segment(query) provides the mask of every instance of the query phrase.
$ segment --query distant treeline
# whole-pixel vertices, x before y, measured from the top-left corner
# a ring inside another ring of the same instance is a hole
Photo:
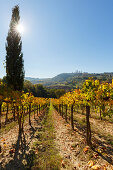
[[[24,85],[24,89],[23,89],[25,93],[27,92],[31,92],[35,97],[39,97],[50,98],[58,98],[65,94],[66,93],[64,89],[49,89],[45,87],[41,84],[35,84],[35,85],[30,82],[31,81],[25,80]]]
[[[50,88],[52,89],[44,87],[42,84],[32,84],[29,80],[25,80],[24,83],[23,90],[26,94],[28,92],[32,93],[35,97],[52,98],[59,98],[66,93],[66,90],[64,89],[60,89]],[[7,84],[6,78],[4,75],[3,79],[0,79],[0,83],[1,82],[5,84]]]

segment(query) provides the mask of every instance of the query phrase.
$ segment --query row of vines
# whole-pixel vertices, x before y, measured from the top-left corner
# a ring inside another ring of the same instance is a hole
[[[86,112],[86,137],[87,145],[92,146],[91,137],[90,117],[91,111],[91,107],[94,107],[95,109],[99,108],[98,109],[100,112],[100,116],[101,120],[103,115],[104,116],[112,117],[113,113],[113,79],[111,84],[106,82],[100,83],[99,80],[94,80],[91,78],[84,82],[82,89],[76,89],[71,92],[66,93],[66,94],[58,99],[52,99],[53,104],[62,117],[64,117],[67,122],[67,112],[69,107],[70,109],[70,121],[72,129],[74,130],[74,122],[73,113],[75,108],[80,108],[84,111],[85,108]]]
[[[12,91],[6,87],[2,82],[0,85],[0,129],[1,129],[3,124],[2,120],[5,115],[5,126],[8,122],[8,118],[9,120],[10,115],[13,115],[13,121],[17,121],[18,122],[19,130],[19,134],[21,134],[23,132],[25,116],[28,115],[29,126],[30,124],[31,126],[31,113],[33,113],[35,119],[35,115],[36,113],[38,117],[40,115],[40,111],[46,108],[49,103],[49,99],[42,98],[38,97],[34,97],[31,93],[26,93],[18,91]],[[1,151],[1,145],[0,147],[0,153]]]
[[[67,116],[68,108],[71,108],[71,113],[70,117],[72,129],[74,129],[74,122],[73,113],[75,108],[81,108],[82,110],[86,109],[86,129],[87,129],[86,133],[86,137],[87,145],[91,146],[92,145],[91,138],[90,115],[91,106],[92,107],[98,108],[100,111],[100,116],[102,119],[102,115],[112,117],[113,113],[113,80],[112,83],[108,83],[104,82],[105,83],[100,83],[99,80],[93,80],[91,77],[90,79],[85,81],[83,85],[82,89],[76,89],[71,92],[66,93],[63,97],[62,95],[59,99],[51,99],[52,102],[54,106],[58,111],[61,115],[63,117],[65,117],[66,122],[67,120]],[[30,117],[32,111],[34,114],[34,119],[35,117],[35,113],[40,114],[40,109],[45,107],[49,104],[50,100],[48,99],[43,98],[35,97],[31,94],[18,91],[13,91],[9,89],[2,82],[0,85],[0,130],[2,126],[2,121],[1,121],[3,113],[5,112],[5,124],[7,124],[8,117],[9,113],[13,113],[13,121],[17,120],[18,122],[19,128],[19,132],[20,134],[23,130],[24,120],[26,114],[30,115],[29,116],[29,125],[31,125],[31,121]]]

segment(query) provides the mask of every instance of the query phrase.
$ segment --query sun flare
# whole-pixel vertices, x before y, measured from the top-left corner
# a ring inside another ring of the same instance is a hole
[[[16,24],[16,31],[20,33],[21,35],[24,31],[24,28],[22,24],[18,24],[17,26]]]

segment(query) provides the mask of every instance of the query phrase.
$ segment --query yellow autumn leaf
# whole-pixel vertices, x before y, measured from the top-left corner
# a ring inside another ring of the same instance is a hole
[[[95,165],[91,167],[93,168],[91,169],[95,170],[99,170],[100,169],[100,165]]]
[[[88,163],[89,167],[91,167],[95,164],[94,163],[91,159]]]

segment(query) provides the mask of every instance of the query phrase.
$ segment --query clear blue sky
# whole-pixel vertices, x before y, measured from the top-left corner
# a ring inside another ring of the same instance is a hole
[[[78,69],[84,72],[113,72],[113,0],[0,0],[0,77],[3,77],[5,74],[5,70],[3,64],[6,55],[5,48],[6,37],[8,32],[10,22],[12,13],[12,9],[15,5],[19,4],[20,8],[20,14],[21,20],[25,28],[25,32],[22,36],[24,64],[26,76],[37,77],[41,78],[52,77],[60,73],[67,72],[74,72]]]

